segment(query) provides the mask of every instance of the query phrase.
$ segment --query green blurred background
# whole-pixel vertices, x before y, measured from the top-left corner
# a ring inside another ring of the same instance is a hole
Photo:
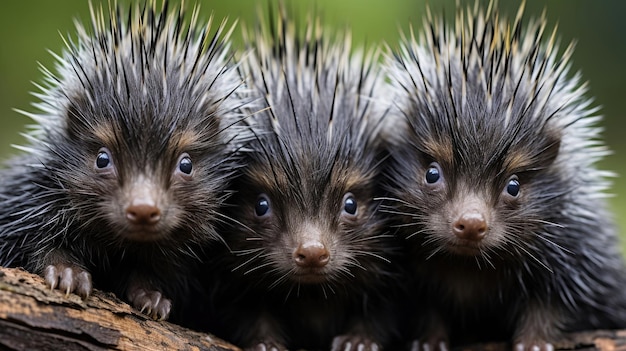
[[[615,179],[611,205],[623,233],[626,233],[626,217],[622,215],[626,210],[626,138],[623,133],[626,108],[626,91],[623,87],[626,83],[626,1],[554,0],[528,0],[526,6],[526,18],[539,16],[545,8],[551,26],[558,24],[560,38],[566,43],[577,40],[577,48],[573,56],[573,69],[582,71],[584,79],[590,82],[590,96],[595,97],[596,104],[602,106],[606,142],[615,153],[603,162],[602,167],[624,175]],[[9,145],[22,143],[23,139],[19,134],[30,120],[13,111],[12,108],[35,111],[29,104],[36,99],[28,92],[35,90],[31,82],[42,82],[37,62],[52,69],[54,60],[47,50],[60,53],[64,46],[61,35],[74,34],[74,18],[89,22],[89,8],[87,0],[55,1],[5,1],[0,8],[0,161],[17,151]],[[343,0],[291,1],[285,0],[286,4],[301,11],[315,7],[323,16],[324,22],[338,28],[351,27],[355,43],[377,43],[385,41],[395,48],[399,37],[399,29],[406,31],[411,22],[419,30],[426,6],[424,1]],[[200,1],[204,20],[213,12],[218,20],[227,16],[232,20],[237,18],[244,23],[254,24],[257,6],[266,7],[267,3],[254,0]],[[449,17],[454,13],[455,0],[439,1],[431,0],[429,5],[439,14],[443,9]],[[500,1],[499,10],[513,17],[519,5],[519,1]],[[626,234],[622,234],[622,247],[626,249]],[[473,6],[473,0],[459,2]]]

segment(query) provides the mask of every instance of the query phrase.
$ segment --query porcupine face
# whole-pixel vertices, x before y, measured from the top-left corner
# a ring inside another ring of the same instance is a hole
[[[451,28],[429,17],[423,37],[406,39],[400,52],[391,63],[390,75],[400,113],[406,118],[409,131],[404,149],[395,156],[395,167],[391,176],[396,204],[404,224],[405,234],[418,238],[430,255],[450,253],[457,255],[483,258],[487,263],[494,259],[533,255],[537,240],[551,241],[551,229],[560,226],[558,216],[567,210],[568,197],[575,193],[585,196],[579,189],[585,178],[599,187],[601,175],[590,165],[605,153],[603,147],[595,140],[598,130],[592,125],[595,120],[577,76],[567,77],[571,45],[560,57],[553,36],[549,42],[543,43],[541,34],[545,28],[545,20],[531,22],[524,31],[521,27],[521,10],[513,24],[500,20],[497,14],[485,14],[470,11],[457,14],[456,27]],[[582,154],[582,145],[587,146],[587,154]]]
[[[373,143],[379,117],[370,105],[375,73],[368,76],[372,61],[361,62],[362,58],[350,60],[340,45],[327,47],[308,38],[300,48],[290,33],[283,42],[274,43],[274,51],[266,48],[268,37],[258,38],[257,56],[245,61],[243,68],[262,102],[261,111],[248,120],[257,137],[251,144],[239,194],[235,195],[238,207],[235,218],[248,227],[239,226],[232,247],[241,257],[242,265],[236,268],[249,275],[258,275],[270,288],[283,285],[289,289],[300,284],[321,284],[322,288],[349,285],[365,276],[379,273],[385,261],[382,221],[376,211],[377,204],[373,199],[376,193],[378,169],[377,152]]]
[[[517,243],[533,240],[534,231],[541,231],[543,226],[552,219],[547,216],[551,206],[560,207],[558,201],[561,191],[558,186],[561,182],[551,166],[558,153],[559,138],[550,132],[512,138],[516,131],[494,127],[496,116],[488,116],[470,111],[462,117],[462,121],[448,129],[442,126],[439,135],[428,136],[413,134],[409,140],[410,144],[400,160],[411,160],[403,165],[398,162],[399,172],[398,177],[403,185],[394,194],[407,204],[402,211],[408,215],[403,220],[411,223],[415,221],[424,223],[424,228],[409,226],[409,235],[422,236],[433,253],[437,252],[473,256],[501,256],[512,249],[517,251]],[[424,116],[429,119],[448,119],[442,115]]]
[[[251,229],[240,234],[247,239],[248,249],[255,250],[254,255],[260,255],[243,270],[262,270],[253,274],[267,274],[271,284],[294,284],[336,283],[343,279],[353,280],[355,274],[360,275],[361,265],[371,269],[364,259],[369,252],[377,252],[377,239],[373,237],[381,230],[374,213],[376,204],[372,200],[374,191],[370,174],[355,164],[336,167],[327,160],[321,160],[316,150],[315,154],[305,153],[294,155],[296,164],[290,164],[291,170],[278,163],[289,161],[284,159],[251,163],[245,177],[250,191],[241,194],[242,221]],[[338,151],[322,146],[323,155]]]
[[[41,105],[44,112],[61,117],[60,126],[48,125],[51,152],[55,155],[48,166],[67,190],[76,213],[67,213],[83,219],[84,232],[94,235],[112,235],[119,241],[164,241],[205,240],[214,233],[212,226],[217,208],[223,200],[227,177],[231,171],[226,145],[229,138],[223,128],[234,115],[234,102],[229,102],[228,97],[238,84],[237,73],[226,69],[222,39],[223,25],[218,30],[214,41],[209,46],[203,37],[209,29],[200,27],[193,18],[188,30],[177,22],[182,21],[183,12],[159,13],[153,5],[145,13],[137,9],[126,17],[117,12],[110,25],[99,15],[93,18],[95,33],[89,35],[79,26],[77,43],[69,45],[69,51],[60,59],[58,83],[51,86]]]

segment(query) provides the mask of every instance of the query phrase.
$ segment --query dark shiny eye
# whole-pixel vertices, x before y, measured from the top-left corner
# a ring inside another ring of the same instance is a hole
[[[433,163],[431,163],[431,164],[427,170],[425,175],[425,179],[428,184],[434,184],[440,180],[441,178],[441,173],[439,165],[435,162]]]
[[[520,189],[520,185],[519,181],[515,178],[513,178],[508,181],[508,183],[506,187],[506,191],[509,195],[513,197],[517,197],[519,195]]]
[[[103,148],[98,153],[95,164],[98,169],[103,169],[107,167],[111,164],[111,159],[108,150]]]
[[[343,210],[347,213],[351,215],[355,215],[357,213],[358,205],[357,207],[357,202],[353,195],[351,193],[347,193],[344,197],[344,201],[343,202],[344,206]]]
[[[191,174],[193,168],[192,166],[192,162],[189,156],[184,156],[180,159],[178,167],[181,172],[185,174]]]
[[[269,213],[270,209],[270,205],[269,201],[265,195],[261,195],[257,200],[256,204],[255,205],[255,214],[259,217],[265,216],[265,215]]]

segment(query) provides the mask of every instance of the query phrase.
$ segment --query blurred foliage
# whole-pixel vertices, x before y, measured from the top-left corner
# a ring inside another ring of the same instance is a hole
[[[606,142],[615,153],[602,163],[603,167],[626,175],[626,140],[623,136],[626,101],[623,85],[626,80],[626,41],[623,36],[626,31],[626,22],[622,18],[626,11],[626,2],[619,0],[592,1],[584,0],[528,0],[526,6],[526,19],[539,16],[545,10],[550,26],[558,25],[558,33],[564,44],[576,41],[577,47],[573,57],[573,68],[582,72],[584,79],[590,82],[590,94],[603,109]],[[34,111],[29,104],[37,99],[28,93],[36,90],[31,82],[42,82],[42,77],[37,62],[49,68],[54,67],[54,61],[47,49],[59,54],[64,48],[62,36],[74,35],[74,20],[89,22],[89,4],[84,0],[49,1],[43,0],[3,2],[0,18],[0,160],[15,152],[9,145],[23,143],[23,139],[19,134],[30,121],[16,112],[12,108]],[[401,0],[391,1],[369,0],[328,0],[306,1],[284,0],[285,4],[297,14],[304,14],[314,9],[322,16],[324,23],[338,29],[350,28],[353,33],[353,43],[375,45],[385,42],[396,48],[400,30],[407,32],[410,22],[418,31],[427,5],[421,0]],[[254,26],[258,8],[277,7],[274,1],[239,0],[235,1],[200,1],[202,16],[206,20],[212,12],[218,21],[227,16],[231,23],[236,19],[247,26]],[[622,231],[626,233],[626,217],[621,215],[626,211],[626,182],[623,177],[617,177],[615,183],[611,204]],[[429,2],[434,13],[445,13],[449,18],[454,12],[455,0]],[[519,1],[499,1],[500,11],[513,17],[519,5]],[[465,5],[473,6],[474,0],[460,2]],[[92,0],[95,5],[99,6],[99,0]],[[235,38],[241,37],[237,29]],[[122,4],[129,1],[117,0]],[[103,7],[109,6],[105,0]]]

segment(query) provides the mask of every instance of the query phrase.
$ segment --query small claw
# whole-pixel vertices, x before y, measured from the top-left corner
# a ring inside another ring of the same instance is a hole
[[[48,265],[44,270],[44,279],[46,283],[50,288],[52,291],[56,288],[58,280],[56,267],[52,265]]]
[[[421,342],[418,340],[414,340],[410,346],[410,351],[448,351],[448,345],[446,341]]]
[[[76,276],[75,287],[75,293],[80,296],[85,301],[89,296],[92,289],[92,285],[91,281],[92,281],[90,273],[83,271]]]
[[[531,343],[525,344],[527,343],[519,342],[521,343],[516,343],[514,347],[514,351],[554,351],[554,345],[550,343],[545,342]],[[530,345],[528,346],[525,345]]]
[[[158,309],[158,313],[157,314],[161,316],[158,320],[166,320],[169,316],[171,309],[171,301],[167,299],[163,299]]]
[[[378,351],[380,347],[377,343],[366,337],[359,334],[349,334],[347,335],[340,335],[335,337],[332,342],[331,351]]]
[[[61,264],[47,266],[43,272],[43,276],[46,283],[50,288],[52,290],[58,289],[65,294],[66,298],[73,292],[85,299],[89,296],[92,290],[91,274],[80,267],[72,265],[68,266]]]
[[[140,310],[143,314],[144,313],[148,315],[151,315],[152,311],[152,310],[150,306],[150,302],[148,301],[147,300],[141,308]]]
[[[270,343],[262,342],[250,348],[246,348],[247,351],[277,351],[286,350],[283,346],[279,346],[271,342]]]
[[[74,284],[74,280],[73,271],[71,268],[67,267],[63,269],[62,269],[60,273],[60,279],[59,284],[58,286],[59,290],[65,291],[65,296],[68,297],[72,291],[73,286]]]
[[[159,306],[160,300],[161,302],[162,295],[160,292],[156,291],[151,294],[152,296],[151,300],[153,306]]]
[[[154,320],[166,320],[169,316],[171,308],[171,301],[163,296],[162,292],[156,291],[149,291],[141,288],[130,289],[127,296],[129,301],[134,307]]]
[[[410,349],[410,351],[419,351],[420,349],[420,345],[418,340],[414,340],[411,344]]]

